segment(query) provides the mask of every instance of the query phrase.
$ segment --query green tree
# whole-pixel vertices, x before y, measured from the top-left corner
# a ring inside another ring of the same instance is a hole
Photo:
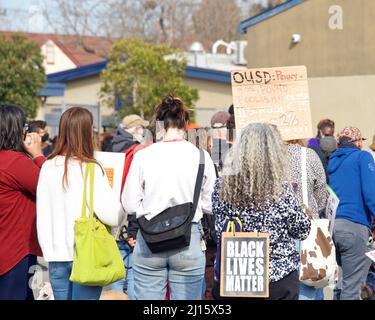
[[[191,88],[184,83],[183,79],[186,63],[179,52],[163,45],[154,45],[138,39],[130,39],[128,40],[122,40],[114,44],[109,55],[109,62],[106,69],[101,76],[102,85],[101,88],[101,96],[104,102],[109,106],[114,107],[117,98],[121,102],[122,108],[119,112],[119,116],[135,113],[148,119],[154,114],[155,107],[165,95],[172,94],[181,98],[188,107],[192,108],[199,97],[197,89]]]
[[[7,38],[0,36],[0,103],[6,103],[20,105],[30,119],[36,116],[39,101],[36,95],[45,85],[46,79],[43,63],[43,58],[38,45],[17,34]]]

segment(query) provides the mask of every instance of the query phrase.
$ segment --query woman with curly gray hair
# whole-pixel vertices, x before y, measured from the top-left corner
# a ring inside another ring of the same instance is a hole
[[[294,239],[304,240],[310,232],[310,221],[300,205],[288,181],[287,160],[286,148],[276,127],[268,124],[254,123],[244,128],[227,157],[224,166],[222,178],[217,180],[212,197],[214,214],[216,219],[216,229],[219,241],[226,221],[237,217],[242,221],[242,232],[265,232],[269,234],[270,240],[270,283],[269,287],[270,299],[276,300],[285,299],[298,299],[299,289],[299,279],[298,275],[299,263],[299,254],[295,248]],[[219,292],[219,275],[218,268],[216,268],[213,296],[220,299]]]

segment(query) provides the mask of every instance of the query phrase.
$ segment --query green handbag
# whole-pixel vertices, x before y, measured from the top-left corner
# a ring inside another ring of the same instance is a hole
[[[75,248],[73,266],[70,281],[84,285],[93,286],[105,286],[125,278],[125,269],[123,260],[114,238],[107,229],[105,225],[94,216],[93,207],[94,175],[95,163],[87,163],[86,166],[81,217],[75,221]],[[90,176],[90,196],[89,200],[90,216],[86,216],[86,209],[87,179],[89,174]]]

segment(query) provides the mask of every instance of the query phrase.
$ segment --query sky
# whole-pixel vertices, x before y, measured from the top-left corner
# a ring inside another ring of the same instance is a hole
[[[50,31],[46,22],[43,16],[42,11],[41,0],[0,0],[0,25],[1,29],[6,29],[16,31],[46,32]]]
[[[24,31],[31,32],[53,32],[43,15],[42,9],[43,7],[43,3],[46,3],[46,0],[0,0],[0,30]],[[249,12],[249,7],[256,2],[266,6],[267,0],[235,0],[242,5],[245,12]],[[4,11],[5,8],[6,14]]]

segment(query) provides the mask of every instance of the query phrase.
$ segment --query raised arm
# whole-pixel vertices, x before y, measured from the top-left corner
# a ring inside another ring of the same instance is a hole
[[[46,159],[42,156],[37,157],[33,161],[24,155],[20,155],[15,159],[13,167],[9,168],[8,174],[10,178],[10,182],[15,189],[31,194],[32,196],[36,196],[37,187],[40,171],[41,168]]]

